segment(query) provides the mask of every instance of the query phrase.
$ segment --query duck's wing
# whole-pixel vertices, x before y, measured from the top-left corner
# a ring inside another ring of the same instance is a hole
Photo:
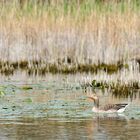
[[[117,110],[122,109],[120,108],[124,108],[129,104],[125,103],[123,104],[115,104],[117,108]]]
[[[122,108],[124,108],[129,104],[107,104],[109,105],[105,105],[105,106],[100,108],[100,109],[105,111],[112,110],[116,110],[116,111]]]

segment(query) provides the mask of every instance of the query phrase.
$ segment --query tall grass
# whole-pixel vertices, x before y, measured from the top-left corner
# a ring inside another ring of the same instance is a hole
[[[45,64],[55,64],[61,67],[61,64],[69,64],[73,65],[82,64],[96,64],[100,63],[113,64],[119,62],[117,61],[125,62],[132,59],[139,59],[140,47],[140,6],[137,0],[121,1],[120,2],[114,1],[100,1],[94,0],[73,1],[62,0],[44,1],[44,3],[40,3],[36,0],[25,1],[25,4],[17,0],[13,0],[12,2],[7,0],[6,2],[0,4],[0,61],[17,62],[26,61],[30,62],[35,61],[41,61],[41,66]]]

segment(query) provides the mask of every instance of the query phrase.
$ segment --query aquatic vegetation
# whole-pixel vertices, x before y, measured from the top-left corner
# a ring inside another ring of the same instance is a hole
[[[136,114],[139,115],[140,115],[140,111],[139,113]]]
[[[71,62],[70,64],[65,64],[65,62],[61,62],[62,63],[60,64],[55,64],[58,63],[61,61],[54,63],[54,64],[44,63],[40,60],[41,61],[32,61],[28,62],[28,61],[14,62],[13,63],[7,62],[0,62],[0,73],[4,75],[12,75],[18,70],[26,71],[29,75],[44,75],[49,72],[54,74],[57,73],[67,74],[72,73],[70,74],[79,73],[89,73],[89,72],[93,73],[97,73],[99,71],[103,71],[109,74],[117,73],[118,72],[123,69],[129,69],[129,68],[128,64],[116,63],[118,64],[107,64],[103,63],[99,64],[76,64]]]
[[[25,98],[23,102],[30,103],[32,103],[33,102],[31,98],[26,98],[26,100]]]
[[[3,97],[5,94],[3,91],[0,91],[0,97]]]
[[[4,86],[0,86],[0,97],[1,97],[5,96],[6,92],[5,91],[5,87]]]
[[[24,86],[20,88],[24,90],[30,90],[34,88],[30,86]]]
[[[123,97],[129,97],[132,93],[133,95],[133,92],[135,88],[135,87],[130,86],[129,84],[127,85],[123,84],[125,85],[119,84],[117,83],[115,86],[113,85],[110,90],[115,97],[120,97],[118,96]]]
[[[132,82],[132,81],[127,83],[123,83],[120,81],[113,82],[99,81],[93,80],[91,84],[91,86],[93,89],[94,90],[98,89],[99,90],[105,90],[105,89],[109,91],[107,92],[111,92],[112,95],[116,97],[128,97],[132,95],[133,95],[134,91],[138,90],[140,89],[140,85],[139,82],[134,82],[136,81]]]
[[[100,89],[109,88],[109,84],[108,86],[106,82],[98,82],[95,80],[93,80],[91,84],[93,88],[99,88]]]

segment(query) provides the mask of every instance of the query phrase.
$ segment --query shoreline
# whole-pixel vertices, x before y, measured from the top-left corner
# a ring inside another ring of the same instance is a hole
[[[31,61],[11,62],[0,62],[0,73],[3,74],[8,75],[12,74],[16,71],[18,70],[21,71],[26,71],[29,75],[35,73],[41,75],[45,75],[46,73],[50,73],[54,74],[58,73],[65,74],[85,73],[92,73],[96,74],[99,71],[103,71],[108,74],[113,74],[118,72],[122,70],[123,69],[129,70],[129,65],[127,64],[118,62],[117,64],[107,64],[103,63],[99,64],[74,64],[69,61],[69,63],[60,63],[60,61],[57,62],[53,64],[49,63],[46,63],[40,60],[41,61]]]

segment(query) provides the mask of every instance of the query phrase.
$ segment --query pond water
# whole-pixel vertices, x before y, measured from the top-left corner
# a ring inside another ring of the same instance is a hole
[[[72,75],[55,75],[49,74],[45,76],[41,77],[29,77],[25,74],[17,74],[7,77],[1,76],[0,93],[0,139],[3,140],[42,140],[60,140],[64,139],[73,140],[84,140],[88,139],[101,140],[120,140],[132,139],[136,140],[140,138],[140,108],[139,95],[140,95],[139,91],[134,92],[134,97],[122,98],[121,96],[115,97],[106,91],[103,93],[99,90],[98,94],[100,98],[100,104],[103,105],[109,103],[128,103],[130,104],[125,113],[121,115],[111,114],[94,114],[91,110],[94,103],[87,99],[87,92],[92,92],[90,89],[85,92],[80,83],[81,76],[87,76],[82,74]]]

